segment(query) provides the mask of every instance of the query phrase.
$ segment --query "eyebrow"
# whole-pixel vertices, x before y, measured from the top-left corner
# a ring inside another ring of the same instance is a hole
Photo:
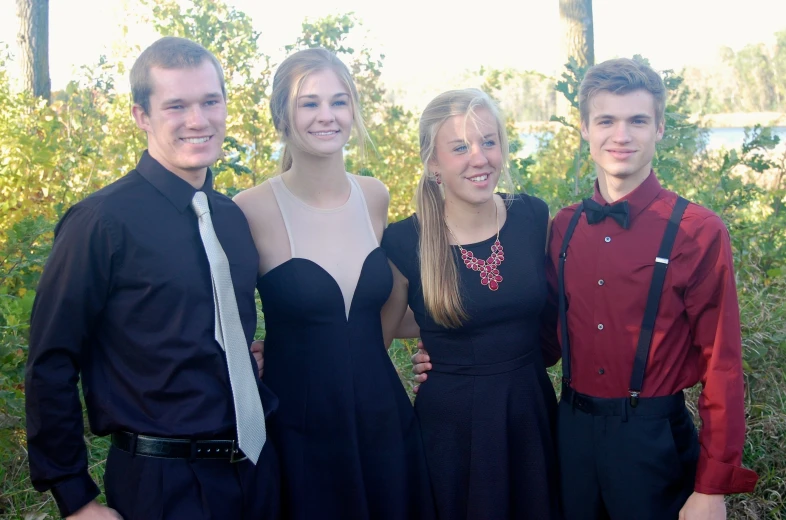
[[[626,119],[646,119],[650,120],[654,118],[651,115],[642,113],[643,114],[636,114],[629,117]],[[621,119],[617,117],[609,114],[602,114],[593,118],[593,121],[604,119]]]
[[[317,99],[321,96],[319,96],[315,94],[308,94],[304,95],[298,96],[298,99]],[[349,94],[345,92],[340,92],[342,93],[337,93],[332,96],[333,99],[340,97],[349,97]]]
[[[163,105],[180,104],[187,103],[183,98],[171,98],[173,99],[168,99],[162,102]],[[203,99],[215,99],[219,98],[223,99],[223,95],[220,93],[212,92],[205,95]]]
[[[449,141],[448,144],[459,143],[463,143],[461,144],[468,142],[464,139],[456,139]],[[492,132],[494,133],[490,133],[483,136],[483,139],[487,139],[491,137],[497,136],[499,134],[496,132]]]

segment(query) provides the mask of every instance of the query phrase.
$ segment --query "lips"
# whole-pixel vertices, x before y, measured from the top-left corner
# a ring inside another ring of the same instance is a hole
[[[202,144],[208,142],[211,138],[212,140],[212,136],[202,136],[204,137],[182,138],[181,139],[181,140],[187,143],[192,144]]]
[[[339,130],[326,130],[328,131],[308,132],[312,135],[319,137],[327,137],[331,136],[336,135],[341,131]]]
[[[607,153],[613,157],[619,160],[623,160],[628,158],[632,156],[635,152],[635,150],[621,149],[619,150],[616,149],[612,150],[607,150]]]
[[[474,175],[476,176],[466,178],[471,182],[478,183],[480,183],[486,181],[489,177],[489,173],[483,173],[485,174]]]

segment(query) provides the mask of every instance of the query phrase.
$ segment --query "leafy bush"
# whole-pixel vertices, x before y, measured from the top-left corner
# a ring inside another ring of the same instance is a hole
[[[24,431],[24,365],[27,353],[28,321],[38,277],[51,245],[51,228],[65,208],[125,173],[135,164],[145,143],[129,117],[129,96],[117,94],[115,83],[125,72],[123,65],[102,60],[85,70],[47,105],[10,89],[4,58],[7,52],[0,51],[0,200],[0,502],[0,515],[8,518],[58,516],[50,497],[32,491],[27,471]],[[670,92],[667,110],[667,131],[654,162],[663,185],[719,213],[731,231],[743,322],[744,367],[747,387],[748,435],[743,461],[762,477],[754,494],[729,497],[730,518],[781,518],[786,512],[786,394],[786,233],[786,154],[767,128],[751,128],[740,151],[706,153],[704,132],[690,121],[688,107],[697,98],[676,73],[663,73]],[[218,187],[231,193],[260,182],[275,171],[276,138],[267,109],[272,64],[258,46],[258,37],[246,15],[213,0],[138,0],[147,8],[135,11],[160,33],[193,37],[217,54],[227,69],[230,110],[225,156],[216,167]],[[383,59],[367,49],[353,49],[345,36],[360,24],[351,14],[304,22],[302,34],[289,50],[317,45],[334,49],[348,63],[359,84],[369,130],[376,147],[365,160],[356,155],[355,143],[349,143],[347,169],[383,180],[391,191],[391,220],[407,217],[421,167],[417,147],[416,116],[389,100],[379,83]],[[591,193],[595,173],[586,147],[579,139],[576,111],[560,120],[560,130],[540,134],[540,146],[532,156],[513,159],[517,186],[546,200],[553,212]],[[575,91],[584,71],[571,62],[557,85],[557,91],[575,103]],[[108,441],[87,435],[92,473],[100,481]],[[518,75],[485,70],[485,88],[498,99],[510,90],[506,80]],[[407,378],[413,342],[400,342],[391,347],[391,356],[403,378]],[[520,143],[513,139],[513,153]]]

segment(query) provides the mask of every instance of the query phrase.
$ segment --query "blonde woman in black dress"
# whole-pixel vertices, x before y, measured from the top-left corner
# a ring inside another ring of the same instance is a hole
[[[494,194],[499,182],[509,187],[508,144],[503,121],[492,99],[477,89],[444,92],[427,106],[420,120],[420,151],[424,169],[417,190],[417,214],[387,227],[382,243],[394,270],[394,290],[382,313],[387,343],[400,331],[407,304],[411,309],[432,363],[427,382],[421,386],[414,406],[420,422],[438,517],[443,520],[476,519],[559,519],[554,426],[557,400],[544,368],[557,360],[559,352],[542,353],[540,337],[541,315],[546,304],[545,251],[549,214],[545,202],[529,195]]]

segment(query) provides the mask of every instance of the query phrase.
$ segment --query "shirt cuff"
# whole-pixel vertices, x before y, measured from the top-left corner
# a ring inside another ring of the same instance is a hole
[[[759,476],[754,471],[738,466],[711,459],[702,453],[698,461],[694,491],[705,494],[720,494],[749,493],[753,491]]]
[[[100,494],[100,490],[86,471],[84,471],[66,480],[59,482],[51,488],[51,492],[63,517],[73,514],[94,499]]]

